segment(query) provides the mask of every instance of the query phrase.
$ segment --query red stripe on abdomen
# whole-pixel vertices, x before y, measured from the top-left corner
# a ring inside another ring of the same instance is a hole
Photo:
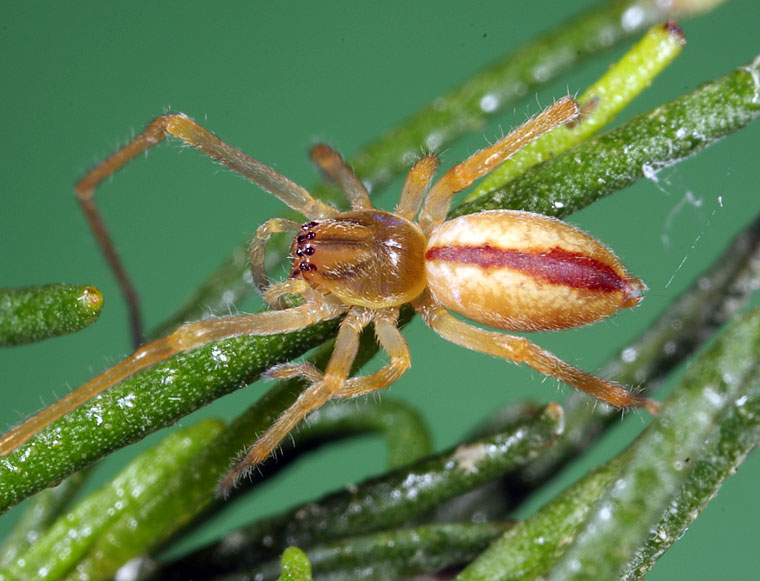
[[[627,282],[609,266],[586,255],[570,252],[557,247],[547,250],[534,252],[497,248],[487,244],[480,246],[449,246],[433,247],[427,250],[425,259],[475,265],[485,268],[507,268],[521,272],[552,284],[605,292],[625,291]]]

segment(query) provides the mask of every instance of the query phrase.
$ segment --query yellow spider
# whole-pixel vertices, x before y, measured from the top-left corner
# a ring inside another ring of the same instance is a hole
[[[249,179],[307,218],[306,224],[275,218],[259,227],[249,252],[253,278],[271,311],[227,317],[186,324],[168,336],[138,348],[135,353],[0,438],[0,454],[7,454],[60,416],[126,378],[180,352],[194,349],[212,341],[242,335],[268,335],[295,331],[318,322],[344,315],[329,364],[324,372],[308,363],[290,363],[274,367],[266,374],[276,378],[305,377],[311,384],[238,461],[221,482],[221,491],[228,491],[249,468],[262,461],[302,419],[333,397],[351,397],[385,387],[400,377],[410,366],[409,348],[396,325],[400,306],[409,302],[431,328],[444,338],[462,346],[526,364],[589,393],[614,406],[642,406],[656,414],[658,403],[579,370],[523,338],[478,328],[451,316],[449,309],[480,323],[508,331],[531,331],[568,328],[596,321],[623,307],[638,305],[646,286],[626,271],[613,253],[592,237],[561,221],[534,213],[500,210],[483,212],[445,221],[452,197],[492,170],[531,141],[555,127],[579,119],[581,107],[567,96],[495,143],[450,169],[430,187],[439,162],[435,155],[425,155],[410,170],[394,213],[374,209],[364,185],[336,152],[324,144],[312,148],[312,159],[341,187],[352,207],[343,212],[312,197],[307,191],[264,164],[227,145],[183,114],[168,114],[153,120],[146,130],[84,177],[75,188],[96,236],[128,299],[134,337],[141,337],[136,296],[92,199],[95,187],[106,177],[169,134],[176,137]],[[264,268],[265,247],[273,232],[293,232],[291,278],[270,286]],[[372,322],[379,343],[391,358],[388,364],[369,376],[349,377],[362,329]],[[298,294],[304,300],[299,306],[279,309],[281,297]]]

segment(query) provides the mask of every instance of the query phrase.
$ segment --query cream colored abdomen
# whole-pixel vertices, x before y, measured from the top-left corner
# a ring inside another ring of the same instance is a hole
[[[431,234],[426,253],[426,274],[429,290],[439,303],[476,321],[506,330],[529,331],[566,328],[587,324],[609,315],[619,308],[638,304],[645,285],[627,273],[613,253],[600,243],[578,229],[552,218],[532,213],[500,210],[484,212],[458,218],[444,223]]]

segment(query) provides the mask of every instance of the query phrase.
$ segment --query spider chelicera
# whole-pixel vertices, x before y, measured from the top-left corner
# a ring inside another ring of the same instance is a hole
[[[265,459],[288,433],[306,416],[332,398],[352,397],[388,386],[409,369],[411,356],[397,325],[400,305],[410,302],[426,323],[444,338],[461,346],[526,364],[618,407],[641,406],[656,414],[658,404],[619,385],[582,372],[524,338],[481,329],[450,315],[449,309],[482,324],[509,331],[531,331],[568,328],[598,321],[620,308],[638,305],[646,286],[626,271],[613,253],[592,237],[558,220],[533,213],[501,210],[483,212],[445,221],[452,197],[536,138],[559,125],[579,120],[580,106],[567,96],[498,141],[450,169],[430,187],[439,163],[435,155],[425,155],[411,168],[394,212],[381,211],[372,207],[366,188],[342,158],[325,144],[312,148],[312,159],[344,192],[352,208],[343,212],[312,197],[307,191],[269,167],[226,144],[182,114],[168,114],[155,119],[141,134],[85,176],[76,187],[77,194],[96,236],[127,297],[135,340],[141,338],[137,298],[93,201],[94,189],[104,178],[168,135],[174,136],[249,179],[307,218],[306,224],[273,218],[258,228],[249,253],[253,279],[272,311],[226,317],[185,324],[167,337],[138,348],[134,354],[0,438],[0,454],[8,453],[58,417],[126,378],[180,352],[200,347],[211,341],[248,334],[265,335],[291,332],[318,322],[343,316],[331,358],[324,372],[306,362],[281,364],[267,373],[276,378],[304,377],[311,384],[238,461],[220,484],[223,491],[230,489],[245,471]],[[270,285],[264,267],[265,246],[273,233],[293,232],[291,275],[287,280]],[[370,324],[391,361],[370,376],[349,377],[362,330]],[[298,294],[304,301],[296,307],[280,308],[280,298]]]

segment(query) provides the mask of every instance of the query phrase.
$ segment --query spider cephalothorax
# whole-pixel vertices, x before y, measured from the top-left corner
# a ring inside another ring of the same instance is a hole
[[[397,306],[410,301],[419,295],[425,287],[424,264],[425,237],[418,225],[397,215],[379,210],[369,209],[342,213],[336,217],[304,224],[292,244],[291,253],[293,259],[292,278],[301,277],[314,288],[321,289],[336,295],[346,304],[376,308]]]
[[[268,456],[277,445],[304,417],[333,397],[350,397],[385,387],[402,375],[410,365],[409,350],[397,326],[399,307],[409,301],[427,324],[441,336],[461,346],[526,364],[589,393],[614,406],[642,406],[655,413],[658,404],[623,387],[582,372],[523,338],[475,327],[449,314],[449,309],[500,330],[523,331],[561,329],[588,324],[639,302],[645,285],[626,271],[612,252],[590,236],[558,220],[531,213],[502,210],[483,212],[445,221],[452,197],[537,137],[559,125],[578,120],[581,109],[573,99],[565,97],[503,138],[450,169],[430,187],[439,162],[435,155],[423,156],[410,171],[394,213],[374,209],[364,186],[340,156],[324,144],[312,149],[312,159],[341,187],[352,207],[342,212],[312,197],[307,191],[269,167],[227,145],[182,114],[165,115],[151,122],[144,132],[80,180],[76,191],[94,232],[120,282],[130,305],[134,337],[141,337],[136,296],[91,197],[98,182],[167,135],[175,136],[253,181],[308,218],[304,224],[282,219],[271,219],[259,227],[249,252],[253,278],[272,311],[221,318],[186,324],[167,337],[141,347],[135,353],[1,438],[0,454],[9,452],[49,423],[101,391],[166,358],[219,339],[247,334],[268,335],[287,332],[343,315],[333,354],[324,372],[308,363],[288,363],[270,369],[268,376],[282,378],[301,376],[311,384],[235,465],[220,484],[227,491],[245,471]],[[362,329],[373,323],[378,342],[391,358],[388,364],[369,376],[349,377]],[[290,278],[270,285],[264,267],[265,247],[272,233],[294,232]],[[282,309],[281,297],[294,294],[303,297],[300,305]]]

